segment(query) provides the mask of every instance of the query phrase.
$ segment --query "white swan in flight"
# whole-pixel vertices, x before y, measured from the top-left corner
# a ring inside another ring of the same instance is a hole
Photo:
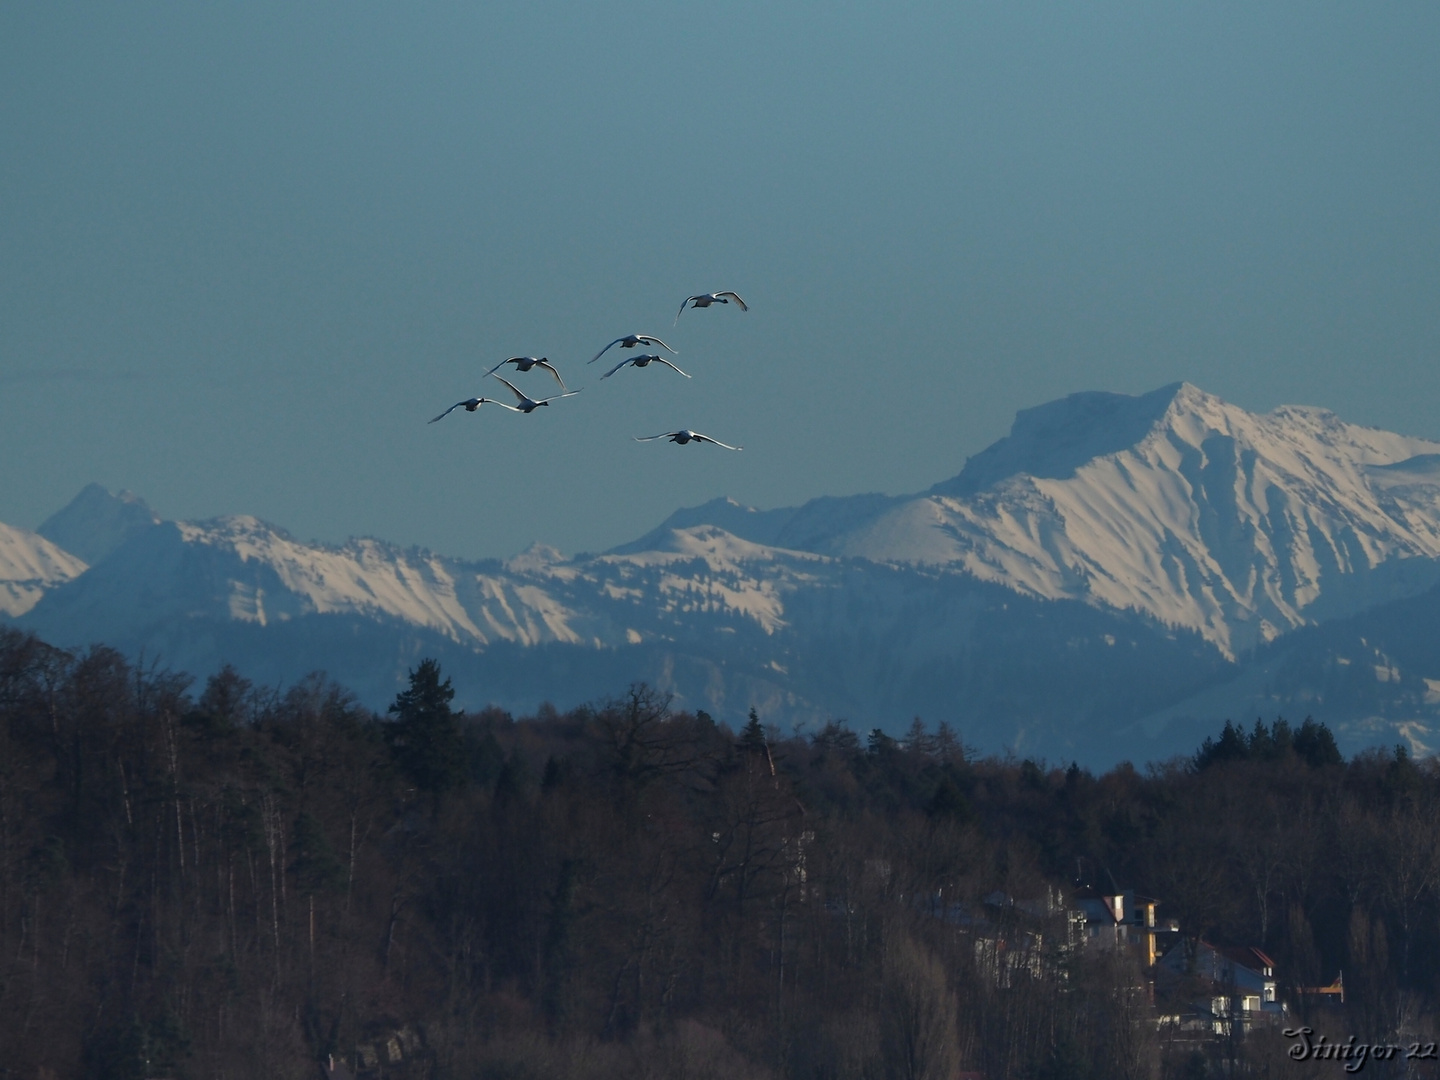
[[[682,303],[675,319],[677,325],[679,315],[685,310],[687,304],[694,308],[706,308],[716,303],[727,304],[733,299],[742,311],[748,311],[748,306],[738,294],[732,291],[723,291],[705,294],[699,294],[688,297]]]
[[[568,391],[562,394],[536,400],[528,397],[512,384],[497,374],[492,375],[509,388],[518,400],[518,406],[514,407],[506,406],[512,410],[528,414],[541,406],[547,406],[552,401],[578,394],[580,391]]]
[[[586,363],[592,363],[599,359],[606,351],[617,345],[626,349],[633,348],[641,344],[652,346],[658,345],[664,348],[673,355],[679,355],[676,351],[658,338],[652,335],[642,334],[631,334],[615,339],[596,354]]]
[[[562,377],[546,357],[517,356],[508,358],[489,370],[486,374],[492,375],[507,364],[515,364],[518,372],[522,373],[527,372],[536,366],[549,371],[559,384],[563,392],[566,388]]]
[[[448,416],[454,409],[463,407],[469,412],[474,412],[481,406],[485,404],[493,404],[511,411],[522,411],[514,407],[495,400],[481,397],[473,397],[463,401],[459,401],[427,423],[434,423]]]
[[[648,354],[625,359],[600,377],[603,379],[608,378],[627,365],[632,365],[638,368],[643,368],[654,362],[662,364],[671,368],[687,378],[691,377],[676,365],[657,354]]]
[[[711,443],[729,450],[743,450],[743,447],[729,445],[708,436],[686,429],[681,429],[676,431],[647,437],[635,437],[635,441],[651,441],[661,439],[667,439],[672,442],[683,445],[693,441],[699,443]]]

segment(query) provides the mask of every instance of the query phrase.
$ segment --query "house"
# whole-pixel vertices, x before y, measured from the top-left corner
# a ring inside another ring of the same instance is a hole
[[[400,1026],[383,1022],[367,1025],[365,1036],[354,1046],[353,1073],[343,1061],[331,1055],[328,1062],[322,1063],[321,1070],[326,1080],[380,1080],[418,1075],[416,1071],[424,1068],[427,1054],[422,1036],[415,1026],[407,1023]]]
[[[1073,900],[1074,909],[1083,917],[1083,942],[1087,947],[1104,949],[1133,948],[1146,968],[1153,966],[1179,932],[1178,921],[1157,919],[1158,900],[1138,895],[1129,890],[1105,893],[1086,887],[1076,890]]]
[[[1232,1021],[1238,1020],[1245,1029],[1257,1024],[1278,1022],[1289,1011],[1278,998],[1274,961],[1259,948],[1220,946],[1196,938],[1182,940],[1169,950],[1156,965],[1157,983],[1170,990],[1199,994],[1190,1004],[1191,1011],[1217,1034],[1228,1034]]]

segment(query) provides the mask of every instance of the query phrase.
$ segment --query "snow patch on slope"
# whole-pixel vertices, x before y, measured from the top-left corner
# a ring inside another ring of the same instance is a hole
[[[699,526],[688,529],[672,531],[662,550],[628,556],[625,560],[635,567],[662,566],[670,570],[661,577],[660,590],[671,609],[725,612],[751,619],[770,635],[784,626],[784,594],[811,583],[815,578],[803,571],[803,563],[825,561],[820,556],[797,552],[788,552],[744,540],[714,526]],[[601,562],[617,563],[616,557],[602,557]]]
[[[48,590],[78,576],[88,568],[86,563],[37,533],[0,523],[0,614],[15,617],[23,614],[35,606]]]

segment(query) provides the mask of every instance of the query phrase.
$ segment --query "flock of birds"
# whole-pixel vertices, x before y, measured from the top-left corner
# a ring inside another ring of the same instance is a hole
[[[579,394],[580,390],[569,391],[559,371],[546,357],[514,356],[501,361],[486,373],[506,386],[517,400],[515,406],[482,395],[457,402],[428,422],[436,423],[459,407],[473,413],[485,404],[493,404],[510,411],[528,414],[554,401]],[[547,371],[559,385],[561,393],[537,399],[529,397],[498,372],[507,365],[514,365],[516,373],[525,373],[537,368]],[[734,302],[743,311],[748,311],[748,304],[733,290],[688,296],[682,303],[675,317],[675,325],[688,306],[693,309]],[[633,349],[643,345],[649,348],[659,347],[675,356],[676,351],[656,336],[649,334],[628,334],[613,340],[592,357],[586,364],[593,364],[612,348]],[[708,443],[730,450],[743,449],[697,432],[684,428],[651,436],[635,437],[635,441],[645,442],[665,439],[677,444]],[[665,365],[686,378],[692,377],[658,353],[647,352],[623,359],[600,377],[603,381],[627,366],[643,368],[653,363]]]

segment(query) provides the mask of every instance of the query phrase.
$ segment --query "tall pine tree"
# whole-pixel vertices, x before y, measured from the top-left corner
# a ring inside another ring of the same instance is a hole
[[[439,664],[434,659],[425,659],[410,674],[410,687],[398,694],[388,711],[396,719],[386,726],[386,738],[398,765],[413,781],[419,790],[439,795],[462,785],[465,779],[465,747],[457,716],[450,706],[455,692],[448,677],[442,681]]]

